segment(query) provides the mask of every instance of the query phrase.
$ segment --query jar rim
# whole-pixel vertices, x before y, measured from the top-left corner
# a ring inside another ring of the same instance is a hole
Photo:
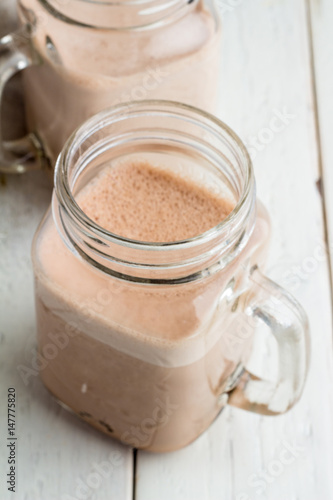
[[[189,105],[172,101],[160,100],[147,100],[119,104],[103,111],[90,118],[73,133],[66,143],[57,160],[54,177],[55,192],[60,205],[86,228],[94,234],[97,238],[106,239],[124,247],[153,251],[171,250],[192,248],[206,243],[216,238],[235,222],[242,214],[244,219],[248,211],[249,198],[255,198],[255,183],[251,159],[245,146],[236,133],[221,120],[207,112]],[[172,242],[150,242],[137,240],[124,237],[111,232],[100,226],[87,216],[77,203],[73,195],[69,180],[70,161],[76,146],[91,133],[111,124],[117,119],[123,119],[140,114],[145,115],[153,112],[157,113],[164,113],[169,116],[173,113],[177,114],[181,117],[183,113],[188,113],[194,121],[211,124],[211,130],[226,134],[229,141],[242,157],[244,178],[243,188],[235,206],[228,216],[218,224],[202,234],[186,239]]]
[[[159,27],[174,21],[184,14],[184,9],[188,6],[193,8],[198,4],[200,0],[165,0],[165,13],[162,8],[145,7],[145,5],[150,5],[156,1],[160,4],[159,0],[117,0],[113,1],[105,0],[76,0],[88,5],[97,5],[112,8],[139,8],[138,12],[140,15],[160,12],[162,13],[152,20],[145,21],[143,15],[141,23],[125,26],[110,26],[96,25],[89,22],[80,21],[62,12],[52,5],[51,0],[37,0],[52,16],[61,21],[74,26],[96,30],[116,31],[141,31]],[[134,11],[132,15],[137,15]]]

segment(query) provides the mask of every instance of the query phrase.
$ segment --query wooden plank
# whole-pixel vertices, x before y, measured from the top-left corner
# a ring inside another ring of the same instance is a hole
[[[133,471],[133,458],[131,450],[107,438],[61,408],[46,391],[38,377],[30,377],[25,385],[17,369],[18,364],[30,366],[35,346],[35,322],[32,272],[30,258],[31,241],[36,228],[50,201],[51,183],[44,173],[37,172],[19,177],[1,178],[0,191],[0,338],[0,499],[57,500],[92,498],[102,500],[117,498],[125,500],[132,499]],[[8,454],[7,442],[7,389],[14,386],[17,396],[16,416],[17,426],[17,494],[7,491]],[[0,7],[0,33],[4,34],[15,26],[14,1],[2,0]],[[17,133],[22,132],[22,126],[17,121],[20,112],[9,107],[5,119],[7,126],[14,125]],[[16,97],[19,87],[18,83],[7,95]],[[8,99],[8,105],[12,99],[15,105],[16,98]]]
[[[251,0],[240,2],[220,2],[220,7],[227,4],[236,6],[224,13],[224,39],[221,92],[222,96],[221,117],[237,131],[252,150],[258,186],[258,195],[265,203],[271,215],[273,234],[268,274],[295,294],[308,313],[312,334],[312,361],[305,392],[299,404],[288,414],[278,417],[263,417],[228,408],[205,434],[190,446],[178,452],[162,455],[138,452],[136,493],[138,500],[169,499],[177,500],[222,499],[250,500],[256,498],[279,500],[283,498],[309,500],[316,498],[327,500],[333,499],[333,481],[331,473],[333,465],[332,443],[333,395],[331,388],[333,380],[330,292],[327,261],[320,251],[325,251],[324,231],[321,200],[316,185],[318,178],[317,149],[305,2],[301,0]],[[272,117],[287,114],[284,125],[279,133],[269,132]],[[280,457],[289,446],[295,454],[289,464],[282,464]]]
[[[327,212],[328,235],[331,252],[333,247],[333,199],[332,195],[333,189],[333,145],[332,141],[333,121],[333,35],[332,31],[333,15],[333,3],[329,0],[309,0],[311,20],[314,73],[314,85],[316,89],[317,100],[318,126],[317,132],[321,147],[321,154],[320,159],[324,184],[325,203]]]
[[[0,488],[0,499],[14,498],[32,500],[69,500],[92,497],[101,500],[120,498],[127,500],[132,499],[132,451],[104,436],[88,426],[59,406],[46,391],[38,377],[29,377],[26,385],[17,369],[18,365],[31,366],[35,344],[35,326],[32,273],[30,259],[30,249],[32,237],[43,212],[49,203],[51,191],[50,183],[44,174],[39,172],[29,175],[8,178],[6,185],[0,187],[1,223],[0,238],[1,270],[0,285],[1,351],[0,374],[0,406],[1,438],[0,467],[1,471]],[[15,498],[7,491],[5,475],[8,469],[6,448],[7,406],[7,390],[10,386],[16,388],[17,397],[18,463],[18,493]]]

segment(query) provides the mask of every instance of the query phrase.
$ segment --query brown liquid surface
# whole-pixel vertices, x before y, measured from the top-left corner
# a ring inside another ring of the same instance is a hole
[[[233,207],[231,202],[211,193],[207,189],[167,171],[158,169],[143,160],[139,162],[130,162],[107,169],[90,185],[78,196],[78,202],[83,211],[100,226],[115,234],[131,239],[149,242],[169,242],[183,240],[197,236],[207,231],[222,222],[231,211]]]
[[[50,216],[46,220],[35,243],[34,258],[36,282],[36,301],[39,351],[46,361],[40,373],[45,384],[55,396],[89,423],[111,436],[131,445],[153,451],[171,451],[190,443],[208,427],[224,405],[219,398],[228,377],[250,350],[251,334],[239,345],[237,334],[242,335],[243,327],[233,303],[220,298],[232,280],[236,291],[247,268],[260,261],[264,252],[262,242],[267,238],[268,226],[265,213],[259,205],[256,227],[244,251],[224,269],[208,278],[175,286],[153,286],[119,281],[96,270],[76,256],[63,244]],[[200,185],[145,163],[137,161],[108,167],[79,193],[77,200],[87,215],[108,229],[128,237],[157,241],[169,241],[193,236],[214,226],[228,214],[232,207],[231,203]],[[59,353],[50,360],[47,355],[50,344],[55,345]]]

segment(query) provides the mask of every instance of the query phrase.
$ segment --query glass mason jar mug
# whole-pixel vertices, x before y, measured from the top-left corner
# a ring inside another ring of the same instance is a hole
[[[306,375],[308,360],[307,321],[303,310],[292,297],[262,274],[269,235],[269,220],[261,203],[256,201],[254,176],[249,155],[238,137],[224,124],[205,112],[180,104],[162,101],[149,101],[116,106],[91,118],[71,136],[57,162],[52,206],[37,231],[33,245],[39,352],[43,360],[40,374],[46,386],[59,401],[93,426],[129,445],[153,451],[175,450],[193,441],[208,427],[227,403],[266,415],[278,414],[289,409],[300,396]],[[233,200],[234,210],[215,227],[195,237],[180,241],[161,243],[133,240],[112,233],[101,227],[84,213],[77,202],[79,195],[106,169],[133,161],[143,161],[183,179],[187,178],[211,192]],[[276,340],[278,373],[275,380],[255,377],[246,367],[254,352],[258,352],[255,333],[260,324],[266,324],[265,336]]]
[[[0,40],[0,99],[8,79],[16,72],[24,69],[23,73],[27,127],[30,135],[18,141],[4,143],[0,135],[0,170],[7,172],[24,172],[28,167],[54,166],[56,159],[69,135],[90,116],[120,102],[148,99],[168,99],[190,104],[212,112],[216,104],[221,26],[216,10],[211,0],[139,0],[119,2],[103,0],[18,0],[21,30]]]

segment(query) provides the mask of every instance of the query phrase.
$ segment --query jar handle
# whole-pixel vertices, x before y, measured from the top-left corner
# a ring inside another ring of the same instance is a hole
[[[253,292],[249,301],[245,306],[245,314],[253,318],[257,318],[267,325],[277,342],[278,350],[278,381],[272,382],[256,377],[245,368],[239,374],[237,386],[229,393],[228,404],[250,411],[267,415],[277,415],[285,412],[295,404],[301,395],[308,370],[309,356],[309,334],[307,317],[302,307],[288,292],[263,275],[256,266],[251,270],[250,278],[253,283]]]
[[[32,41],[31,37],[32,29],[32,25],[27,24],[13,33],[5,36],[0,39],[0,110],[3,99],[4,90],[7,83],[16,73],[30,66],[40,64],[37,54],[32,49]],[[35,133],[29,133],[26,137],[11,141],[4,141],[1,120],[0,118],[0,172],[5,173],[22,173],[29,170],[44,168],[49,166],[49,161],[46,155],[39,139]]]

